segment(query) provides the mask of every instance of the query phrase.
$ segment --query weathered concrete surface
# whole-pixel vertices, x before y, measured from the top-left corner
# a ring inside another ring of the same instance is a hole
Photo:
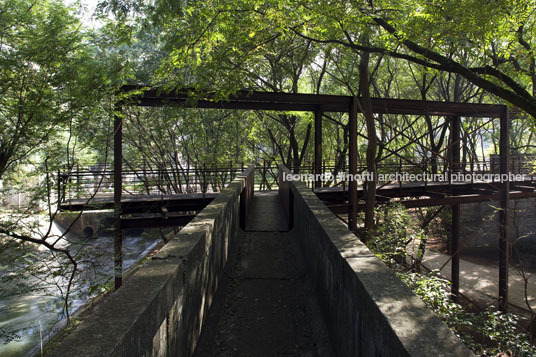
[[[471,356],[471,352],[454,334],[447,326],[443,324],[407,286],[400,281],[390,269],[386,266],[340,222],[318,198],[302,182],[290,182],[288,189],[282,188],[282,194],[292,192],[294,218],[294,233],[299,239],[320,303],[330,336],[332,345],[338,356]]]
[[[185,356],[193,353],[207,312],[211,304],[226,262],[236,238],[239,225],[239,196],[245,186],[244,179],[238,178],[226,189],[189,224],[178,233],[154,258],[125,281],[124,286],[95,307],[91,315],[71,332],[52,352],[52,356]]]
[[[202,333],[195,355],[199,357],[226,356],[329,356],[333,355],[319,309],[312,290],[312,285],[307,280],[294,235],[278,231],[285,227],[276,192],[255,193],[253,210],[248,219],[247,231],[241,235],[240,246],[235,258],[218,293]]]
[[[100,235],[104,230],[106,223],[112,220],[112,226],[113,224],[113,212],[108,210],[93,210],[95,211],[75,212],[58,212],[55,218],[55,222],[59,224],[64,229],[72,233],[81,238],[94,238]]]
[[[276,191],[259,191],[255,193],[255,198],[253,202],[252,213],[248,218],[246,227],[246,231],[269,232],[284,232],[289,230],[281,210],[281,205]]]

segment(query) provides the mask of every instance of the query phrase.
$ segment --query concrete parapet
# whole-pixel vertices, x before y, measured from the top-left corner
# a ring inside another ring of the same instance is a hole
[[[282,202],[292,202],[294,208],[284,208],[293,214],[294,232],[299,241],[311,278],[315,287],[333,347],[338,356],[472,356],[471,352],[439,318],[380,260],[319,200],[314,193],[301,182],[291,181],[287,190],[282,190],[279,194],[289,193],[291,200],[282,198]]]
[[[156,256],[127,279],[122,287],[96,306],[89,317],[73,329],[52,351],[51,356],[187,356],[192,354],[225,265],[233,247],[239,229],[240,197],[249,178],[241,176],[235,180],[168,243],[160,251]]]

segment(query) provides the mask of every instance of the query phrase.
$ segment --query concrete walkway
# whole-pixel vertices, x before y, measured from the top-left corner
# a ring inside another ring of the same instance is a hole
[[[317,304],[301,261],[301,257],[294,245],[292,233],[286,232],[286,224],[282,216],[277,192],[255,192],[254,205],[246,226],[246,231],[241,234],[238,252],[230,261],[225,276],[217,293],[196,349],[195,356],[332,356],[325,327],[322,322]]]
[[[498,301],[498,284],[499,270],[498,266],[476,264],[460,258],[460,292],[475,301],[485,304]],[[509,268],[509,303],[516,308],[524,310],[528,310],[525,300],[524,282],[517,270],[513,267]],[[425,255],[423,265],[429,269],[439,269],[444,266],[440,272],[445,278],[450,279],[451,273],[450,255],[428,250]],[[531,307],[536,311],[536,274],[533,274],[528,283],[528,299]]]

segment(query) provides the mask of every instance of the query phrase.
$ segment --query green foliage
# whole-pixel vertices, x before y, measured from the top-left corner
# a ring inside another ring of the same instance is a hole
[[[389,265],[394,266],[397,264],[403,264],[406,256],[406,248],[409,243],[416,239],[420,239],[423,233],[405,208],[399,204],[393,204],[391,205],[381,206],[376,209],[375,214],[377,223],[375,233],[368,243],[371,250],[381,259]]]
[[[222,164],[228,166],[230,162],[237,163],[245,161],[248,157],[248,141],[244,140],[248,135],[251,118],[247,113],[215,110],[186,109],[176,108],[163,108],[135,109],[131,108],[126,111],[124,140],[125,144],[125,161],[133,163],[134,167],[141,164],[154,168],[176,167],[187,161],[194,162],[205,162],[208,166]]]
[[[414,292],[418,296],[459,336],[468,347],[478,354],[489,356],[504,353],[514,356],[532,356],[536,355],[536,349],[528,340],[528,336],[524,333],[519,331],[516,314],[497,312],[493,306],[481,312],[468,312],[460,305],[453,302],[450,297],[450,282],[439,276],[439,271],[434,271],[428,274],[423,274],[412,272],[398,272],[397,274]]]
[[[479,89],[484,88],[534,114],[536,86],[534,46],[536,35],[534,4],[527,0],[504,0],[483,2],[476,0],[444,1],[389,0],[367,1],[222,0],[141,2],[130,0],[102,0],[100,12],[110,11],[119,16],[113,21],[100,14],[105,26],[96,31],[88,31],[59,0],[4,0],[0,7],[0,175],[6,187],[29,191],[36,206],[51,203],[52,174],[60,167],[108,162],[113,102],[112,90],[124,82],[215,90],[216,98],[226,98],[238,89],[358,95],[358,57],[362,49],[372,52],[370,70],[372,96],[459,101],[496,101]],[[124,159],[126,166],[149,168],[181,167],[185,160],[225,165],[262,157],[296,166],[310,159],[312,116],[308,113],[253,113],[167,108],[130,108],[125,108]],[[475,340],[497,341],[496,350],[523,352],[525,347],[513,345],[515,324],[507,315],[491,313],[473,317],[448,300],[448,285],[438,277],[406,276],[405,280],[440,314],[464,331],[466,325],[479,326],[464,338],[478,350]],[[378,161],[395,165],[398,161],[393,152],[406,158],[427,157],[449,145],[440,126],[447,119],[427,116],[423,119],[385,114],[377,116]],[[422,231],[403,207],[393,206],[376,211],[377,229],[370,246],[385,262],[399,270],[404,269],[407,243],[424,238]],[[324,113],[323,159],[336,160],[341,171],[348,153],[347,117],[343,114]],[[497,129],[476,119],[461,124],[473,157],[478,139],[480,143],[497,142]],[[20,253],[6,266],[20,272],[33,263],[49,259],[45,253],[23,245],[5,248],[14,242],[10,240],[0,250]],[[35,222],[26,220],[31,209],[2,221],[2,226],[30,236],[43,236]],[[46,275],[56,282],[68,274],[69,265],[63,258],[46,270],[38,264],[26,270],[27,275]],[[512,124],[512,142],[532,142],[532,128],[520,120]],[[31,288],[19,274],[5,276],[20,291]],[[85,294],[90,296],[108,287],[95,284]],[[367,148],[366,141],[359,138],[359,155],[362,159]],[[478,138],[471,132],[482,124],[484,133]],[[360,117],[359,134],[364,134],[363,121]],[[78,255],[79,261],[92,258]]]
[[[446,279],[441,277],[438,271],[434,271],[428,274],[424,274],[413,272],[397,272],[398,277],[412,289],[414,293],[422,299],[435,313],[439,315],[442,319],[452,321],[456,319],[462,311],[462,306],[451,301],[450,287],[451,283]]]
[[[510,353],[514,356],[532,356],[536,354],[536,348],[529,343],[527,334],[519,331],[517,323],[517,316],[496,311],[494,307],[480,312],[470,312],[451,300],[450,287],[451,283],[439,275],[439,271],[434,271],[424,274],[407,270],[404,263],[407,242],[412,239],[423,238],[423,234],[417,223],[402,205],[392,205],[377,209],[376,214],[378,221],[376,235],[369,241],[369,248],[388,265],[395,268],[398,277],[411,288],[413,292],[423,300],[427,306],[435,312],[463,341],[470,348],[477,354],[488,355],[495,355],[499,353]]]
[[[146,13],[164,34],[169,53],[158,73],[160,79],[169,83],[215,89],[224,97],[234,90],[259,85],[249,79],[249,75],[273,49],[272,44],[278,41],[290,43],[295,36],[314,42],[314,47],[331,52],[349,52],[354,61],[362,49],[383,56],[401,59],[426,68],[431,74],[444,71],[456,74],[478,87],[486,90],[534,115],[536,114],[536,101],[534,97],[535,80],[534,32],[536,17],[531,0],[481,2],[477,0],[450,1],[417,1],[383,0],[371,2],[346,0],[336,2],[324,0],[314,2],[282,0],[266,0],[261,2],[250,0],[228,1],[212,0],[208,1],[194,1],[169,9],[168,1],[158,1],[154,7],[147,7]],[[353,85],[352,73],[346,72],[340,84]],[[164,14],[158,21],[155,14]]]
[[[71,135],[78,130],[87,118],[96,114],[96,103],[102,96],[105,89],[107,71],[102,68],[100,62],[94,59],[94,48],[88,44],[86,36],[80,29],[80,23],[60,1],[48,1],[8,0],[0,4],[0,21],[2,25],[0,41],[0,119],[0,178],[9,168],[30,158],[31,154],[38,152],[48,145],[54,148],[55,137],[63,135],[65,130]],[[55,153],[65,153],[64,147],[60,150]]]

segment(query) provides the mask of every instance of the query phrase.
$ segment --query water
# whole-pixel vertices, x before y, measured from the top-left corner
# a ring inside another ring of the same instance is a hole
[[[40,331],[45,342],[60,328],[65,325],[65,316],[63,312],[63,301],[59,287],[64,289],[66,283],[61,277],[51,278],[51,274],[45,274],[60,267],[52,261],[34,263],[39,272],[27,275],[22,279],[1,285],[2,291],[0,298],[0,356],[6,357],[26,355],[39,352],[40,340]],[[73,286],[72,293],[70,315],[100,292],[100,288],[106,284],[113,275],[113,237],[103,236],[92,240],[70,239],[67,244],[71,251],[77,251],[80,263],[80,271]],[[156,234],[149,236],[145,234],[124,234],[123,247],[124,270],[131,267],[148,254],[160,240]],[[11,342],[6,343],[6,333],[17,334]],[[14,288],[18,288],[21,292],[14,296],[6,296]]]

